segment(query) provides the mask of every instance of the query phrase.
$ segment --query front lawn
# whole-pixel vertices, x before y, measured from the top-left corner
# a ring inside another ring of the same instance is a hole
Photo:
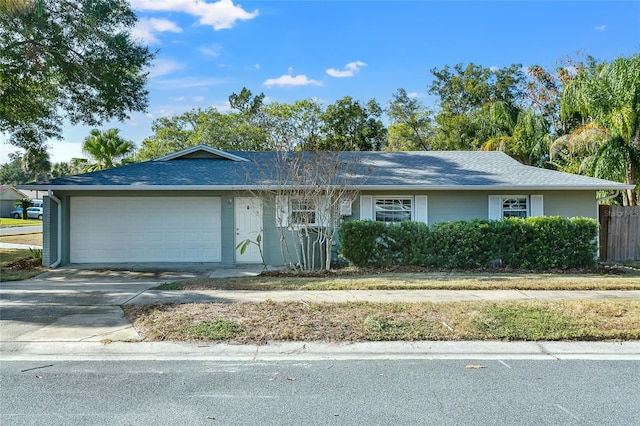
[[[173,340],[178,341],[221,341],[243,343],[264,344],[270,341],[331,341],[335,342],[449,340],[457,341],[470,340],[544,341],[553,340],[640,340],[640,300],[611,301],[579,301],[411,303],[371,303],[367,302],[329,303],[285,302],[188,304],[124,306],[125,315],[145,339],[155,341]]]
[[[0,248],[0,282],[24,280],[31,278],[48,270],[42,266],[42,259],[34,259],[29,250],[13,249],[4,249]]]
[[[42,226],[42,220],[32,219],[22,220],[24,219],[4,218],[0,218],[0,228],[9,228],[29,226]]]

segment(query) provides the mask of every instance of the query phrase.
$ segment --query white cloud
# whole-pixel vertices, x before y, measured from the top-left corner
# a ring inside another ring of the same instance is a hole
[[[82,151],[82,142],[53,142],[50,146],[51,149],[49,150],[51,162],[53,163],[58,162],[63,162],[70,161],[71,158],[81,158],[86,157]]]
[[[208,2],[196,0],[132,0],[131,3],[133,9],[140,11],[152,11],[181,12],[189,14],[198,18],[201,25],[205,25],[212,26],[214,30],[229,29],[239,20],[247,20],[255,18],[258,14],[258,9],[251,12],[245,11],[242,7],[234,5],[232,0],[220,0],[216,2]]]
[[[176,101],[180,102],[185,101],[185,97],[183,96],[179,96],[181,97],[169,97],[169,100]]]
[[[196,96],[192,98],[194,102],[200,102],[204,101],[204,96]]]
[[[137,23],[131,33],[133,38],[134,38],[148,44],[152,44],[159,43],[159,41],[155,34],[166,32],[181,33],[182,29],[178,25],[171,21],[166,19],[148,18],[142,18]]]
[[[348,77],[353,77],[360,69],[362,67],[366,66],[367,64],[361,61],[357,61],[355,62],[351,62],[347,64],[343,70],[340,70],[332,68],[326,70],[326,73],[333,77],[339,78]]]
[[[154,117],[152,113],[146,113],[145,116],[146,118],[153,119]]]
[[[595,29],[597,31],[604,31],[607,27],[607,26],[603,24],[604,25],[596,26]]]
[[[185,77],[187,78],[167,79],[154,80],[153,86],[165,89],[182,89],[206,87],[210,86],[226,84],[228,82],[223,79],[211,78]]]
[[[217,57],[221,54],[222,48],[222,46],[218,44],[213,44],[211,45],[206,45],[200,46],[199,51],[205,55],[213,57]]]
[[[410,98],[417,98],[421,97],[421,94],[418,92],[411,92],[406,95]]]
[[[216,104],[211,104],[210,107],[215,109],[219,112],[226,112],[231,111],[231,108],[229,102],[226,102],[221,104],[215,105]]]
[[[495,72],[499,70],[499,67],[495,66],[490,66],[489,69],[493,72]]]
[[[290,76],[292,75],[284,75],[278,78],[272,78],[265,81],[262,85],[267,87],[278,86],[282,87],[287,86],[307,86],[309,85],[322,86],[322,82],[315,80],[309,79],[304,75]]]
[[[168,59],[157,59],[153,61],[153,65],[149,73],[149,77],[152,78],[160,76],[169,74],[177,70],[184,68],[184,65],[178,62]]]

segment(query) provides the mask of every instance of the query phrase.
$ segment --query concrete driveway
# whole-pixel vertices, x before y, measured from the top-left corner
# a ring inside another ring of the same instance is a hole
[[[61,270],[47,273],[26,281],[4,282],[0,284],[0,319],[2,323],[0,330],[0,342],[67,341],[135,340],[140,338],[123,315],[120,305],[146,290],[166,280],[110,273],[78,273]]]
[[[254,265],[241,268],[228,268],[210,264],[174,264],[169,271],[165,267],[150,264],[124,265],[106,270],[103,265],[85,265],[81,267],[68,267],[52,270],[29,280],[4,282],[0,283],[0,342],[88,342],[116,340],[133,341],[139,340],[140,336],[124,317],[121,306],[140,296],[147,290],[162,283],[196,277],[216,277],[257,275],[262,268]],[[163,303],[157,299],[149,303]]]

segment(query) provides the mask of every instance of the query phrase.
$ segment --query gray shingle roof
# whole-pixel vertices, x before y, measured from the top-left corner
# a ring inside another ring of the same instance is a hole
[[[460,151],[376,152],[344,152],[337,154],[324,154],[324,159],[313,153],[286,154],[273,152],[235,152],[229,153],[250,161],[241,161],[211,156],[207,158],[194,158],[192,148],[187,159],[173,155],[169,160],[152,161],[123,166],[118,168],[61,178],[22,187],[32,189],[116,190],[193,189],[237,189],[263,187],[278,181],[277,171],[292,167],[279,167],[283,155],[290,159],[302,155],[309,163],[326,165],[340,157],[338,169],[342,180],[363,188],[380,189],[422,189],[437,190],[486,189],[557,190],[564,189],[583,190],[628,189],[630,185],[523,165],[501,152]],[[290,175],[287,183],[297,182]]]

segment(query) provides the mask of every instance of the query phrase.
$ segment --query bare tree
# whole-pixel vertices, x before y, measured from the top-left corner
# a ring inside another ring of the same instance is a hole
[[[252,164],[253,173],[258,171],[262,184],[252,192],[254,196],[261,198],[265,204],[274,207],[276,214],[276,226],[279,234],[281,254],[284,264],[304,270],[331,269],[332,254],[336,233],[345,216],[350,214],[351,204],[359,194],[359,188],[370,174],[371,168],[363,164],[353,152],[300,151],[274,153],[270,160]]]

